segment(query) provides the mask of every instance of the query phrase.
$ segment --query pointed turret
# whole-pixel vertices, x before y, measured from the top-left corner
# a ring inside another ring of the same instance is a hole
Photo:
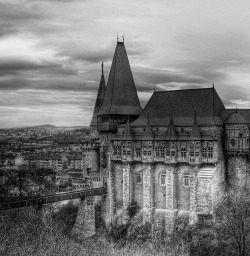
[[[177,136],[174,123],[172,118],[172,114],[171,112],[171,117],[168,127],[166,138],[168,140],[177,140]]]
[[[122,140],[133,140],[133,137],[130,124],[129,120],[127,120],[127,121],[124,134],[122,138]]]
[[[97,114],[99,111],[102,105],[106,89],[105,78],[104,79],[103,65],[103,61],[102,63],[102,73],[100,82],[97,96],[93,113],[90,125],[90,127],[94,127],[93,128],[97,126]]]
[[[132,122],[138,117],[142,110],[138,97],[137,93],[126,50],[123,42],[117,42],[117,45],[115,51],[107,84],[107,88],[101,109],[98,113],[98,130],[105,132],[115,132],[117,128],[117,125],[121,124],[126,123],[128,117]]]
[[[153,140],[154,138],[154,136],[150,121],[150,117],[148,113],[147,123],[145,127],[144,136],[143,135],[144,139],[149,140]]]
[[[195,112],[195,116],[194,121],[191,132],[189,139],[192,140],[201,140],[201,132],[197,121],[196,114],[196,110]]]

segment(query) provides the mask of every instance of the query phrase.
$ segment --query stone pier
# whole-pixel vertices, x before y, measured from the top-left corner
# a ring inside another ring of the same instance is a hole
[[[95,210],[94,199],[93,197],[81,200],[77,216],[76,221],[72,230],[72,234],[82,238],[90,237],[94,235],[96,231],[95,222]]]

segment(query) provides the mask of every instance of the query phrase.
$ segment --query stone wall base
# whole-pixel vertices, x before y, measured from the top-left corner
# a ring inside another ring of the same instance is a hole
[[[89,199],[81,200],[77,216],[76,221],[71,232],[74,235],[76,235],[81,238],[91,237],[92,236],[96,233],[95,220],[95,211],[94,198],[87,198]]]

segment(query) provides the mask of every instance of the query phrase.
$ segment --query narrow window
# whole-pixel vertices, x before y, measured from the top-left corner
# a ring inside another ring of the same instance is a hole
[[[137,184],[141,184],[142,182],[142,174],[143,173],[140,172],[136,173],[136,182]]]
[[[171,157],[174,157],[176,152],[175,151],[175,147],[171,147]]]
[[[194,157],[195,155],[194,147],[192,145],[190,148],[190,157]]]
[[[142,148],[138,147],[136,149],[136,157],[139,158],[141,157],[141,149]]]
[[[161,174],[160,177],[160,184],[162,185],[166,185],[166,175],[165,174]]]
[[[165,151],[164,147],[161,147],[160,154],[161,157],[163,158],[165,155]]]
[[[230,144],[232,148],[235,148],[236,142],[236,140],[234,139],[230,139]]]
[[[210,146],[208,148],[208,158],[211,159],[213,158],[213,148],[214,147]]]
[[[207,158],[207,153],[208,155],[207,149],[208,148],[204,146],[202,149],[202,158]]]
[[[186,148],[185,147],[181,147],[181,158],[184,159],[186,158]]]
[[[200,156],[199,147],[196,147],[195,150],[195,157],[199,157]]]
[[[190,176],[187,174],[186,173],[183,177],[183,183],[185,187],[189,187],[190,185]]]
[[[160,149],[157,145],[156,150],[156,157],[158,158],[160,155]]]

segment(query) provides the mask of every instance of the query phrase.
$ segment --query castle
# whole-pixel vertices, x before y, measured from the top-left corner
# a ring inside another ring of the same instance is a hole
[[[101,141],[96,158],[100,159],[100,170],[105,179],[108,189],[108,195],[105,206],[106,214],[106,220],[111,223],[120,211],[126,221],[127,215],[126,210],[133,199],[140,206],[143,222],[150,222],[160,227],[171,228],[171,223],[176,216],[184,216],[192,223],[211,217],[215,205],[228,188],[236,186],[242,186],[248,182],[248,170],[250,109],[226,109],[214,87],[209,88],[163,91],[154,91],[144,109],[141,108],[125,47],[124,42],[117,43],[106,87],[103,69],[94,111],[90,126],[93,139]],[[88,161],[90,166],[86,167],[91,171],[92,161]]]

